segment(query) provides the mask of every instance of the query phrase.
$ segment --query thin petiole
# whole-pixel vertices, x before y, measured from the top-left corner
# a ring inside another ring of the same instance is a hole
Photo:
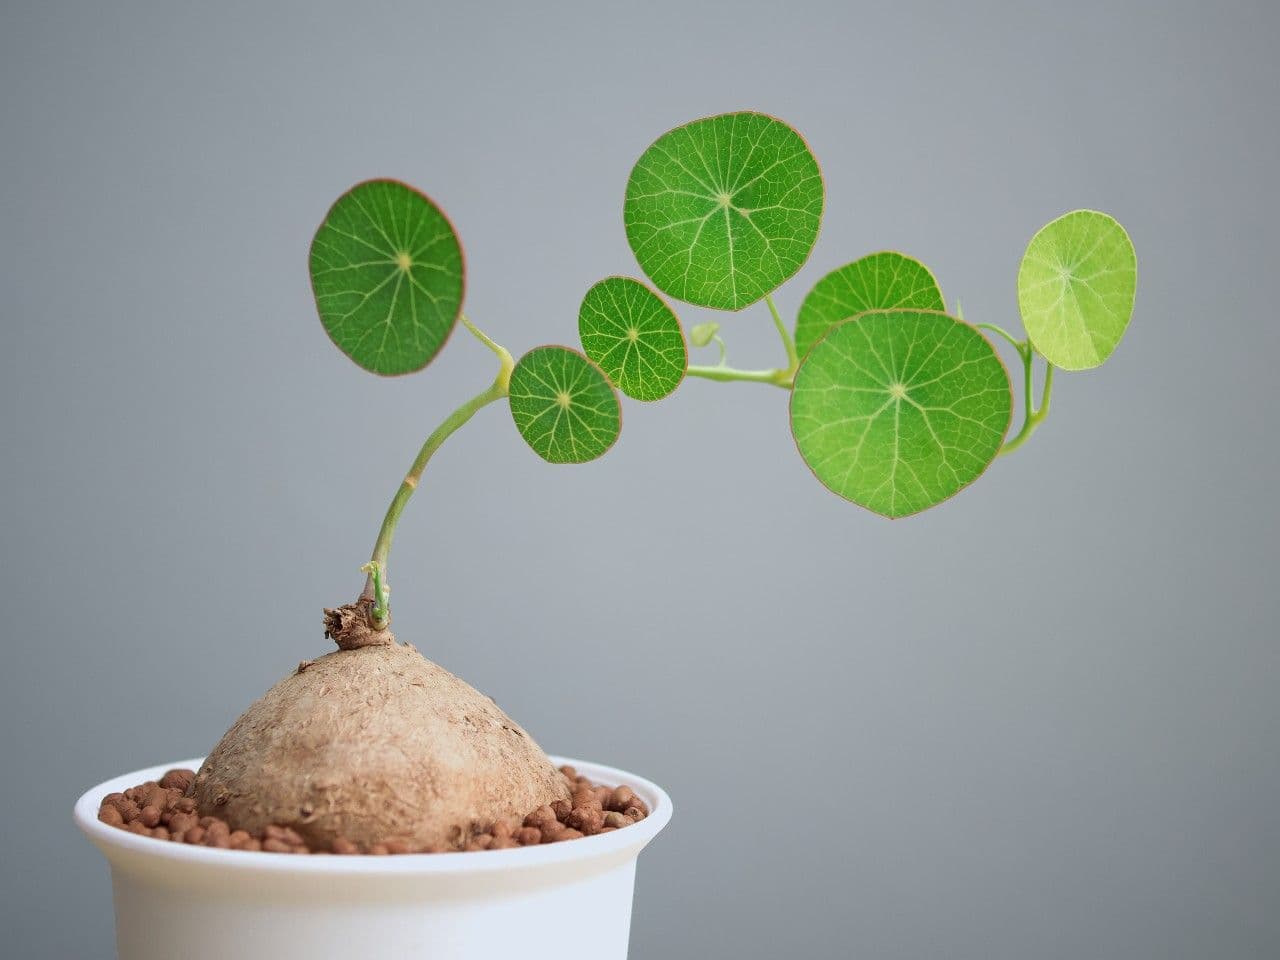
[[[775,304],[771,294],[767,294],[764,298],[770,312],[776,328],[783,343],[788,362],[787,370],[793,375],[798,368],[799,360],[794,339],[783,321]]]
[[[998,455],[1002,456],[1016,450],[1029,438],[1048,415],[1050,408],[1054,370],[1054,366],[1046,361],[1046,369],[1039,408],[1033,406],[1033,364],[1036,353],[1029,343],[1019,345],[1019,353],[1023,360],[1024,370],[1024,423],[1018,434],[1001,448]]]
[[[509,384],[510,374],[514,367],[514,360],[511,354],[502,346],[494,341],[472,323],[464,313],[459,313],[459,319],[468,331],[498,356],[500,363],[499,377]]]
[[[989,323],[978,323],[974,325],[979,329],[990,331],[1002,337],[1010,343],[1013,347],[1019,351],[1019,354],[1024,356],[1028,344],[1024,341],[1020,340],[1010,333],[997,325]]]
[[[992,332],[1009,342],[1017,352],[1022,363],[1024,376],[1024,422],[1017,435],[1003,445],[997,455],[1002,456],[1019,448],[1034,432],[1047,416],[1049,412],[1054,371],[1053,365],[1047,362],[1039,408],[1033,406],[1033,364],[1037,354],[1029,339],[1021,340],[998,325],[989,323],[976,323],[976,328]]]
[[[1050,407],[1052,387],[1055,368],[1053,364],[1046,361],[1046,370],[1042,390],[1041,404],[1035,413],[1041,422],[1047,417]]]

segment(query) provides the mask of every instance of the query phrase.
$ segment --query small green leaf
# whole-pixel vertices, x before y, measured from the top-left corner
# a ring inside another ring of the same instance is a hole
[[[675,390],[684,377],[688,362],[687,351],[679,320],[667,304],[641,282],[627,277],[610,277],[589,288],[580,308],[579,331],[584,351],[623,392],[634,399],[645,401],[662,399]]]
[[[720,329],[720,324],[713,321],[695,325],[690,330],[690,342],[696,347],[704,347],[710,344]]]
[[[445,214],[426,196],[399,181],[373,180],[356,185],[335,202],[314,237],[309,257],[313,291],[322,323],[336,345],[358,365],[377,374],[394,375],[416,371],[427,365],[447,340],[461,310],[464,288],[464,262],[460,244]]]
[[[1105,213],[1079,209],[1050,222],[1030,240],[1018,274],[1018,301],[1025,329],[1035,349],[1051,363],[1065,370],[1081,370],[1098,366],[1110,356],[1124,334],[1132,314],[1136,289],[1136,254],[1125,228]]]
[[[798,314],[795,335],[797,351],[801,357],[834,325],[869,310],[908,308],[933,311],[946,311],[941,291],[933,275],[923,263],[899,253],[887,251],[868,255],[834,270],[818,281],[803,301]]]
[[[780,121],[756,112],[718,115],[679,127],[660,137],[637,161],[628,183],[623,214],[627,237],[642,269],[661,291],[687,303],[736,311],[763,298],[796,273],[808,257],[818,234],[823,205],[823,184],[817,163],[799,133]]]
[[[1011,419],[1012,395],[1007,372],[991,344],[972,327],[939,312],[900,309],[868,312],[834,327],[812,348],[796,374],[790,409],[792,428],[799,451],[819,481],[835,493],[887,517],[899,517],[918,512],[947,499],[978,477],[996,456]]]
[[[567,347],[543,346],[529,351],[516,364],[511,375],[509,399],[512,414],[519,433],[537,454],[552,463],[582,463],[598,458],[610,448],[620,432],[621,414],[618,398],[611,384],[598,367],[581,354]]]

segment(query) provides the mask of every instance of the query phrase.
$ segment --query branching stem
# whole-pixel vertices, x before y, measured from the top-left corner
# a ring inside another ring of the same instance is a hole
[[[714,338],[720,347],[720,362],[714,366],[689,365],[686,375],[721,382],[741,381],[769,384],[788,390],[792,388],[799,361],[794,339],[782,319],[770,293],[764,298],[783,344],[788,363],[785,368],[758,370],[742,370],[730,367],[726,363],[724,343],[718,335]]]
[[[376,589],[374,571],[385,582],[386,565],[397,523],[431,457],[444,441],[471,418],[481,408],[508,395],[510,379],[514,364],[511,354],[472,324],[465,315],[460,315],[461,322],[473,335],[497,355],[500,365],[499,372],[490,386],[458,407],[428,436],[389,505],[372,552],[369,568],[370,572],[361,598],[374,601],[372,626],[380,630],[387,625],[389,614],[386,604],[385,589]]]
[[[1019,433],[1002,447],[998,455],[1002,456],[1018,449],[1034,432],[1049,414],[1054,371],[1054,366],[1046,361],[1046,368],[1039,407],[1033,406],[1033,364],[1037,354],[1029,339],[1021,340],[995,324],[979,323],[976,327],[995,333],[1009,342],[1018,353],[1023,365],[1024,377],[1024,421]]]
[[[1040,406],[1033,409],[1032,363],[1037,353],[1029,345],[1022,355],[1024,366],[1024,408],[1025,412],[1023,426],[1017,435],[1006,443],[999,452],[1001,456],[1013,452],[1023,444],[1046,418],[1049,414],[1054,370],[1054,366],[1046,361],[1046,370],[1043,382]]]

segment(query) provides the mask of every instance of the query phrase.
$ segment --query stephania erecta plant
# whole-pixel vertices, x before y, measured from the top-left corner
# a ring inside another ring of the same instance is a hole
[[[526,812],[556,837],[608,829],[606,813],[626,819],[632,808],[612,810],[572,780],[556,770],[535,742],[487,698],[391,636],[387,563],[396,525],[432,456],[450,435],[488,404],[505,400],[518,433],[535,453],[550,463],[582,463],[605,455],[621,432],[621,396],[650,403],[671,395],[687,377],[758,384],[787,392],[796,448],[818,481],[840,497],[887,517],[902,517],[939,505],[977,479],[997,457],[1022,446],[1048,416],[1054,373],[1097,367],[1113,353],[1131,319],[1136,283],[1135,253],[1125,230],[1107,214],[1079,209],[1050,222],[1031,238],[1017,273],[1017,295],[1025,337],[951,313],[933,272],[903,252],[873,251],[822,276],[803,297],[793,322],[785,319],[773,295],[804,266],[817,240],[824,209],[824,186],[818,163],[799,134],[779,119],[746,111],[698,120],[664,134],[639,157],[627,183],[622,222],[643,277],[608,276],[585,291],[578,317],[579,348],[539,345],[517,359],[464,315],[465,262],[459,236],[439,205],[406,183],[382,179],[360,183],[336,200],[313,238],[309,267],[320,320],[335,344],[360,367],[380,375],[411,374],[432,362],[459,323],[497,358],[497,372],[430,432],[387,508],[356,601],[325,612],[325,631],[340,647],[282,681],[240,718],[207,759],[190,790],[198,814],[219,818],[249,838],[285,829],[314,849],[372,849],[393,839],[407,850],[462,848],[476,826]],[[731,323],[702,322],[685,333],[676,304],[740,312],[761,302],[782,346],[777,367],[741,370],[726,359]],[[1023,420],[1010,437],[1014,389],[989,333],[1010,344],[1022,368]],[[536,818],[554,807],[583,820],[582,829]],[[714,363],[690,364],[690,348],[719,353]],[[1038,400],[1032,393],[1036,367],[1043,368]]]

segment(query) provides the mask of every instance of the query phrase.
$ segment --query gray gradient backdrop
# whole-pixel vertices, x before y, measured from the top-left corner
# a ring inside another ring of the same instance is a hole
[[[628,404],[621,443],[600,463],[551,468],[526,450],[500,406],[485,411],[438,456],[403,523],[392,570],[399,633],[494,697],[552,750],[625,766],[663,782],[678,801],[677,820],[641,860],[633,940],[634,958],[1259,958],[1280,956],[1280,804],[1276,456],[1277,13],[1274,4],[675,4],[346,6],[312,2],[290,6],[6,4],[0,16],[1,572],[0,746],[4,779],[0,954],[17,958],[106,958],[113,952],[107,868],[68,822],[73,797],[107,775],[205,751],[248,703],[301,659],[324,651],[319,608],[349,598],[386,501],[428,427],[492,375],[488,353],[460,335],[427,373],[389,383],[358,371],[331,347],[314,316],[305,269],[309,237],[333,197],[371,175],[400,176],[434,193],[458,224],[469,256],[469,315],[514,350],[575,337],[579,297],[601,275],[634,271],[619,209],[629,165],[666,128],[709,113],[752,107],[785,117],[806,135],[826,171],[828,198],[823,234],[808,267],[778,297],[789,314],[823,271],[876,248],[902,248],[928,262],[969,317],[1016,325],[1014,279],[1022,247],[1038,225],[1077,205],[1112,210],[1130,229],[1141,259],[1137,312],[1126,341],[1102,370],[1060,377],[1052,417],[1031,444],[940,510],[890,523],[837,500],[814,482],[793,449],[781,391],[693,381],[661,405]],[[769,365],[778,351],[764,308],[722,318],[735,363]]]

